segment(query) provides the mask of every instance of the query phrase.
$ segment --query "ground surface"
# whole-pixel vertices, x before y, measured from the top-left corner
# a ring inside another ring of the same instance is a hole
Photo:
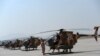
[[[50,54],[52,51],[53,50],[49,51],[49,49],[46,45],[46,55],[44,56],[100,56],[100,37],[98,42],[96,42],[93,38],[89,38],[87,39],[79,39],[78,42],[74,47],[72,51],[73,51],[73,53],[67,54]],[[13,50],[5,49],[1,47],[0,50],[0,56],[43,56],[41,52],[41,48],[39,46],[38,50],[30,51],[22,51],[24,50],[22,47],[22,50]]]

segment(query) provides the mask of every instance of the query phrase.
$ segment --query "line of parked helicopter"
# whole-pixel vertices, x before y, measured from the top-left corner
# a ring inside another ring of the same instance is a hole
[[[48,43],[48,45],[50,48],[51,49],[54,51],[52,52],[53,54],[56,48],[58,51],[59,53],[60,51],[58,50],[63,49],[63,52],[68,53],[69,52],[73,52],[71,50],[77,42],[80,37],[81,37],[79,33],[74,34],[73,31],[67,31],[64,29],[60,29],[58,30],[54,30],[48,31],[37,33],[35,34],[40,34],[50,32],[59,31],[54,35],[52,35],[54,36],[49,39],[44,41],[47,43]],[[5,47],[3,48],[8,48],[13,49],[17,48],[21,49],[22,46],[26,47],[25,48],[25,50],[30,50],[30,48],[34,48],[32,49],[36,48],[37,50],[37,48],[41,43],[41,39],[37,38],[31,36],[30,38],[25,41],[17,39],[13,42],[11,41],[2,42],[2,45],[0,45]],[[94,29],[95,30],[94,35],[93,35],[96,41],[98,41],[97,37],[98,35],[98,30],[100,26],[95,26]],[[85,29],[80,29],[83,30]],[[87,30],[86,28],[85,30]]]
[[[18,40],[20,39],[12,40],[2,41],[1,47],[2,45],[4,48],[11,49],[15,49],[13,50],[17,49],[21,49],[22,45],[23,46],[25,47],[25,51],[26,49],[27,51],[31,49],[29,48],[34,48],[32,49],[36,48],[37,50],[37,47],[41,44],[41,40],[32,36],[26,40]]]

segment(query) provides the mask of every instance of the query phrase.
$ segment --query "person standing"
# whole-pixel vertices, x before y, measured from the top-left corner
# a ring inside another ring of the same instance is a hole
[[[41,46],[43,55],[45,55],[45,40],[43,39],[41,39]]]

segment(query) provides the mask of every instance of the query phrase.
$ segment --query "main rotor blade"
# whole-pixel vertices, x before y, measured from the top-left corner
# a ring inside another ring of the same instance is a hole
[[[60,31],[61,29],[57,30],[53,30],[41,32],[34,34],[33,35],[45,33],[57,31]],[[77,29],[65,29],[68,30],[73,30],[71,31],[76,30],[88,30],[88,31],[92,29],[86,28],[79,28]],[[65,30],[64,28],[63,30]]]
[[[100,27],[100,26],[93,26],[96,27]]]
[[[60,31],[58,30],[50,30],[50,31],[38,32],[40,33],[33,34],[33,35],[45,33],[57,31]]]
[[[88,31],[93,29],[85,28],[80,28],[76,29],[67,29],[70,30],[85,30]]]

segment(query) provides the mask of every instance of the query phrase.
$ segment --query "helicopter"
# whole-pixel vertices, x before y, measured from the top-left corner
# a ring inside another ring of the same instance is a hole
[[[78,39],[81,37],[79,33],[77,32],[76,34],[72,32],[75,32],[73,31],[67,31],[70,30],[89,30],[91,29],[84,28],[81,28],[77,29],[66,29],[68,30],[64,29],[54,30],[41,32],[35,34],[40,34],[45,33],[58,31],[60,33],[54,34],[56,35],[52,37],[56,37],[56,39],[52,39],[52,38],[45,42],[48,42],[49,45],[47,45],[51,48],[49,49],[53,49],[53,53],[52,51],[53,54],[56,48],[58,51],[59,53],[60,51],[58,50],[63,49],[63,52],[68,52],[66,53],[70,52],[69,53],[73,52],[71,51],[76,43],[77,43]],[[100,27],[100,26],[95,26],[94,29],[95,30],[93,35],[89,35],[94,37],[96,41],[98,41],[98,37],[97,39],[98,35],[98,31]]]

